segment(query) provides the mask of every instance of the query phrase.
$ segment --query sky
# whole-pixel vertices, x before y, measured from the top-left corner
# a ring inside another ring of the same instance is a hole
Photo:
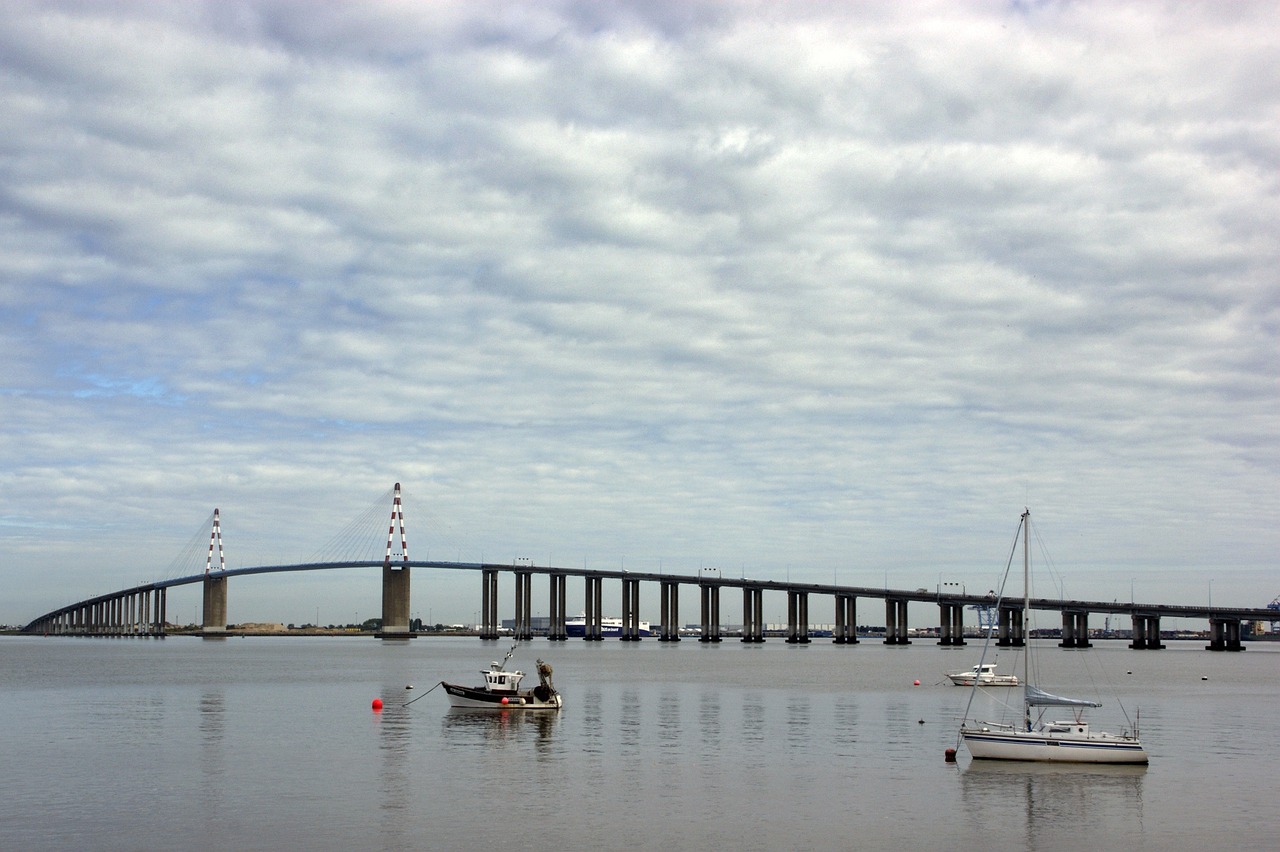
[[[18,624],[82,598],[204,569],[211,512],[218,507],[228,568],[311,561],[367,528],[370,558],[382,558],[393,483],[400,482],[411,558],[544,564],[915,589],[953,583],[982,592],[1000,582],[1022,509],[1028,506],[1054,578],[1044,596],[1261,607],[1280,595],[1280,169],[1280,10],[1274,3],[954,2],[35,2],[0,0],[0,542],[0,623]],[[353,570],[234,579],[229,620],[338,623],[380,614],[380,572]],[[436,622],[471,622],[481,603],[478,575],[424,570],[413,574],[412,614]],[[170,621],[194,620],[199,586],[170,591]],[[641,618],[658,621],[656,590],[644,589]],[[510,618],[515,591],[504,579],[499,615]],[[878,604],[862,601],[858,619],[882,624]],[[765,599],[766,620],[781,620],[786,599]],[[534,609],[548,611],[540,579]]]

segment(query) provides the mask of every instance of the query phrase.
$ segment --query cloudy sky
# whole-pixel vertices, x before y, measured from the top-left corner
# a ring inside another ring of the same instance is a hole
[[[1159,3],[303,2],[0,2],[0,401],[0,623],[20,623],[73,600],[204,567],[209,514],[219,506],[230,568],[330,556],[355,524],[381,558],[393,483],[402,482],[411,557],[655,570],[912,588],[954,581],[983,591],[999,581],[1022,507],[1030,506],[1060,591],[1073,597],[1262,607],[1280,593],[1280,235],[1280,14],[1273,3]],[[376,570],[234,580],[230,620],[345,621],[379,612]],[[412,611],[436,621],[471,621],[480,599],[473,574],[416,572]],[[170,593],[171,620],[193,618],[198,589]],[[766,618],[780,618],[786,602],[766,600]]]

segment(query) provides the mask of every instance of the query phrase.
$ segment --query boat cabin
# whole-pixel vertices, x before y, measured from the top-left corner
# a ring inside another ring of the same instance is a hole
[[[504,671],[501,664],[497,662],[492,662],[490,670],[482,672],[485,680],[485,689],[490,692],[501,693],[515,693],[524,674],[518,671],[510,672]]]
[[[1066,722],[1056,721],[1046,725],[1044,729],[1046,733],[1057,734],[1072,734],[1088,736],[1088,723],[1070,721]]]

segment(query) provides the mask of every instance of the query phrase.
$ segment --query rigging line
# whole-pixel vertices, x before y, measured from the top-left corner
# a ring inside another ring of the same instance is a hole
[[[357,561],[361,558],[372,561],[377,553],[379,532],[383,525],[378,518],[388,509],[395,489],[388,489],[358,516],[341,529],[317,551],[313,555],[311,561]]]
[[[167,566],[164,577],[166,580],[200,573],[203,568],[203,558],[208,547],[213,518],[212,510],[199,528],[177,556]]]

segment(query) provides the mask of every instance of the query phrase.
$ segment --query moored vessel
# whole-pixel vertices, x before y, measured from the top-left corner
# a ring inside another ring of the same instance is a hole
[[[976,721],[966,719],[961,723],[960,738],[974,759],[1103,764],[1147,764],[1150,760],[1140,740],[1136,722],[1132,730],[1117,734],[1093,730],[1083,719],[1084,709],[1101,707],[1100,702],[1051,694],[1030,683],[1029,657],[1032,651],[1029,631],[1024,656],[1023,719],[1017,724]],[[1023,542],[1023,623],[1029,624],[1030,602],[1029,511],[1024,510],[1019,529]],[[1071,719],[1044,721],[1046,708],[1071,708]],[[953,759],[953,749],[947,759]]]
[[[967,671],[950,673],[947,676],[955,686],[972,686],[976,684],[983,687],[992,686],[1012,687],[1020,685],[1020,681],[1016,675],[995,674],[996,663],[980,664]]]
[[[449,697],[451,706],[458,708],[497,710],[519,709],[524,710],[559,710],[562,706],[562,698],[552,683],[552,667],[540,659],[536,660],[536,669],[539,679],[539,685],[530,689],[520,689],[519,684],[525,676],[522,671],[506,671],[505,666],[513,654],[516,646],[514,644],[501,662],[493,661],[489,669],[481,671],[484,681],[482,685],[473,687],[440,681]]]

